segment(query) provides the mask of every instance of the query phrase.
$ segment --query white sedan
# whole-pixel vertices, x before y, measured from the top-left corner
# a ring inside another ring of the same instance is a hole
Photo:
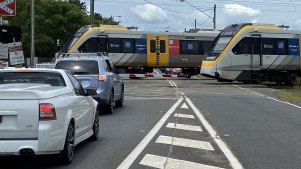
[[[74,155],[74,146],[86,139],[98,140],[99,124],[98,104],[90,95],[96,95],[96,90],[84,90],[79,82],[70,74],[64,70],[48,69],[5,69],[0,71],[0,155],[23,155],[27,156],[31,155],[48,154],[59,154],[61,160],[66,164],[71,163]]]

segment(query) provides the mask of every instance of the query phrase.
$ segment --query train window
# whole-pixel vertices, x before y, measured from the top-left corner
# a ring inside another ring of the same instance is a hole
[[[79,52],[107,52],[107,48],[106,39],[104,38],[99,38],[93,37],[89,39],[82,44],[78,49]]]
[[[276,39],[276,55],[288,55],[288,40],[286,39]]]
[[[151,53],[155,53],[156,51],[156,41],[154,40],[150,40],[150,51]]]
[[[115,38],[110,38],[108,41],[109,54],[110,53],[121,53],[121,39]]]
[[[199,44],[200,53],[199,54],[203,55],[208,49],[212,42],[213,41],[200,41]]]
[[[256,36],[252,37],[252,42],[251,40],[252,44],[252,48],[250,49],[252,49],[251,53],[255,55],[257,55],[261,54],[261,40],[260,36]]]
[[[87,40],[78,48],[79,52],[98,52],[98,38],[92,37],[94,38],[91,38]]]
[[[275,55],[276,54],[275,45],[276,40],[271,38],[262,38],[262,54],[273,55]]]
[[[244,37],[246,38],[241,39],[232,50],[233,53],[237,55],[242,54],[251,54],[251,48],[250,43],[251,45],[251,39],[248,37]]]
[[[167,41],[163,40],[160,40],[160,53],[166,53],[166,43],[165,42]]]
[[[181,46],[180,53],[183,54],[197,54],[201,53],[199,51],[199,46],[198,41],[190,41],[182,40],[184,41],[180,41]]]
[[[98,52],[108,52],[107,47],[107,38],[98,38],[98,43],[99,41],[98,46]]]
[[[123,39],[122,46],[122,52],[125,53],[134,53],[134,39]]]

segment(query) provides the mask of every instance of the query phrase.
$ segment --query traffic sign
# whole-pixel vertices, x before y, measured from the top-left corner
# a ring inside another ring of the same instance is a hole
[[[15,16],[16,14],[16,0],[0,0],[0,16]]]
[[[24,56],[22,48],[22,43],[20,42],[15,42],[13,43],[8,43],[8,47],[10,62],[11,65],[14,65],[21,64],[25,63],[24,58]]]

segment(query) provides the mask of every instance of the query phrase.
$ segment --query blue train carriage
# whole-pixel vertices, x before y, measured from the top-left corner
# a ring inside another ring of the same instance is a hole
[[[130,30],[125,27],[117,25],[89,25],[80,29],[61,50],[61,53],[90,53],[103,52],[107,54],[112,61],[115,67],[127,71],[132,68],[143,68],[142,70],[151,73],[154,67],[165,68],[183,68],[189,76],[200,73],[200,69],[205,50],[209,47],[219,32],[214,30],[200,31],[197,33],[163,32],[156,32],[136,31]]]
[[[255,82],[265,82],[263,81],[275,82],[279,84],[295,84],[297,76],[301,76],[300,41],[300,35],[301,31],[295,31],[283,29],[283,26],[279,26],[267,24],[257,24],[248,23],[244,24],[234,24],[227,27],[219,34],[210,47],[202,63],[201,75],[214,78],[220,81],[237,81],[246,83]]]

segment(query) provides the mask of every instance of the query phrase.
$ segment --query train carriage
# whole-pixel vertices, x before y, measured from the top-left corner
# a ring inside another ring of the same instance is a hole
[[[165,67],[184,68],[189,75],[199,74],[201,64],[205,50],[209,47],[214,38],[218,35],[219,31],[212,30],[200,31],[197,33],[162,32],[133,31],[118,25],[93,25],[95,26],[88,25],[78,30],[78,31],[62,49],[60,52],[61,54],[68,53],[106,53],[112,61],[115,67],[126,70],[130,68],[144,68],[144,70],[151,70],[155,67],[163,68]]]
[[[222,31],[214,41],[205,57],[206,57],[202,63],[201,75],[215,78],[219,81],[239,81],[247,83],[252,82],[258,82],[269,81],[271,82],[291,84],[295,82],[297,76],[300,76],[301,72],[300,47],[299,43],[300,41],[300,31],[283,30],[281,26],[277,26],[268,24],[253,24],[249,23],[247,24],[234,24],[227,27]]]

